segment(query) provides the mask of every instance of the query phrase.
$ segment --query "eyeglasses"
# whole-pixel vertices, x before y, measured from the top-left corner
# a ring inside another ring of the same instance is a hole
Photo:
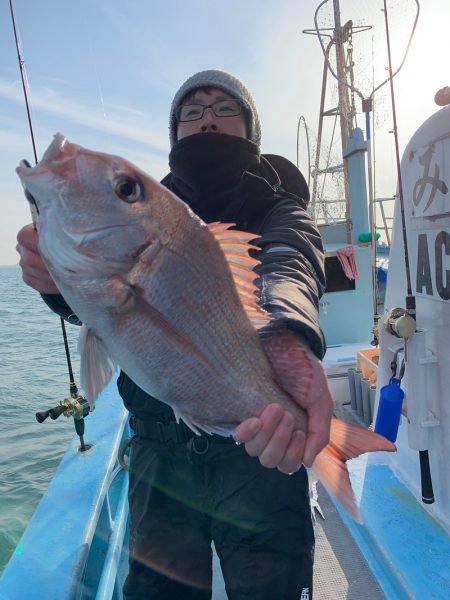
[[[237,99],[226,99],[215,102],[210,105],[194,104],[190,104],[178,106],[176,110],[176,119],[180,122],[185,122],[198,120],[202,118],[206,109],[211,107],[216,117],[230,117],[240,115],[242,107],[242,102]]]

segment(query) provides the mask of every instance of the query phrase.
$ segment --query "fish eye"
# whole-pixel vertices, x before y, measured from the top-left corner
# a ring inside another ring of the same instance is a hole
[[[131,179],[127,177],[122,177],[116,181],[114,186],[114,190],[117,196],[122,200],[129,203],[133,203],[139,200],[142,196],[142,189],[140,184],[138,181]]]

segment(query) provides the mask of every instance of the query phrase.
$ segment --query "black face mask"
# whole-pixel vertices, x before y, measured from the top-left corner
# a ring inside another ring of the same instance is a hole
[[[260,165],[260,154],[258,146],[249,140],[235,136],[217,133],[199,133],[182,139],[173,146],[169,156],[169,163],[172,176],[171,183],[171,189],[185,201],[189,204],[193,211],[206,221],[222,218],[222,214],[237,201],[236,192],[245,171],[251,170]]]

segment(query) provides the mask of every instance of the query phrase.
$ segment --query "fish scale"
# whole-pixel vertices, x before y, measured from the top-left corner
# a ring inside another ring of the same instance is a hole
[[[138,381],[142,380],[145,372],[153,371],[151,386],[146,386],[147,391],[159,398],[169,397],[177,412],[196,425],[217,424],[227,424],[230,434],[239,421],[235,408],[237,402],[247,410],[249,416],[258,412],[270,399],[279,401],[281,394],[270,379],[272,374],[268,362],[261,350],[257,335],[248,320],[233,287],[231,277],[227,273],[220,279],[225,280],[219,289],[217,278],[211,283],[202,274],[202,269],[192,268],[196,257],[179,257],[169,249],[159,254],[151,270],[137,269],[139,277],[133,277],[131,283],[135,286],[146,290],[146,300],[162,313],[172,326],[194,343],[208,360],[210,369],[198,362],[194,353],[179,352],[178,348],[167,347],[167,337],[156,333],[151,323],[146,323],[142,313],[133,321],[127,320],[117,323],[110,336],[115,338],[116,360],[129,375]],[[255,369],[249,334],[254,338],[254,345],[265,363],[268,381],[268,385],[262,386],[262,372]],[[119,350],[128,346],[126,338],[134,340],[134,347],[137,355],[130,365],[128,355],[121,355]],[[207,234],[206,242],[213,242],[204,226],[196,223],[195,239]],[[247,381],[246,398],[242,397],[242,380]],[[239,324],[234,330],[228,326],[226,320]],[[242,343],[242,332],[247,330],[246,344]],[[189,303],[193,301],[199,306],[195,312]],[[201,304],[196,301],[197,297],[203,298]],[[191,293],[185,294],[188,285]],[[208,336],[203,335],[205,330],[209,332]],[[206,260],[206,269],[210,266]],[[214,322],[220,326],[213,327]]]
[[[211,259],[211,253],[216,243],[206,228],[193,220],[194,230],[192,237],[196,242],[196,247],[192,249],[193,244],[187,241],[185,245],[190,249],[184,256],[170,245],[151,270],[141,272],[141,279],[133,282],[149,291],[149,301],[162,312],[171,324],[184,333],[199,346],[204,355],[210,359],[215,370],[220,377],[228,373],[233,377],[236,387],[241,387],[242,378],[259,381],[265,369],[266,377],[271,377],[271,370],[267,360],[261,350],[258,338],[244,311],[234,288],[231,276],[226,270],[225,259],[221,253]],[[208,406],[210,396],[216,397],[211,380],[212,374],[205,371],[203,378],[209,381],[209,393],[204,405]],[[185,355],[178,369],[186,365],[186,372],[190,372],[189,362],[194,360],[193,355]],[[218,263],[221,268],[221,276],[206,277],[205,273],[215,273],[219,272]],[[181,242],[175,239],[175,247]],[[253,349],[249,342],[253,337]]]

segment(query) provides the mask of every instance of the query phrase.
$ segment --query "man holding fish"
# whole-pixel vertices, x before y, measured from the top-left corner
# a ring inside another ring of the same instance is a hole
[[[118,364],[122,370],[117,384],[135,432],[130,470],[130,572],[123,591],[126,599],[211,599],[211,541],[216,545],[229,599],[312,599],[313,533],[306,467],[313,464],[329,488],[351,512],[355,509],[350,487],[341,472],[342,458],[336,458],[347,432],[340,431],[338,453],[322,451],[329,439],[332,400],[321,363],[325,348],[318,317],[318,300],[324,288],[323,253],[319,232],[307,213],[308,189],[300,172],[284,157],[260,154],[260,125],[255,103],[242,81],[222,71],[208,70],[193,75],[177,90],[170,111],[170,174],[159,184],[121,158],[88,151],[57,135],[36,169],[18,168],[19,175],[42,209],[38,235],[30,225],[18,232],[18,244],[24,281],[40,292],[49,306],[69,321],[83,321],[81,349],[94,348],[103,366],[81,359],[86,373],[82,382],[87,397],[92,404],[107,380],[97,373],[111,373]],[[258,276],[259,304],[254,303],[252,266]],[[371,449],[364,432],[358,442],[359,452]],[[73,212],[62,227],[55,226],[67,209]],[[341,455],[351,455],[345,446]]]

